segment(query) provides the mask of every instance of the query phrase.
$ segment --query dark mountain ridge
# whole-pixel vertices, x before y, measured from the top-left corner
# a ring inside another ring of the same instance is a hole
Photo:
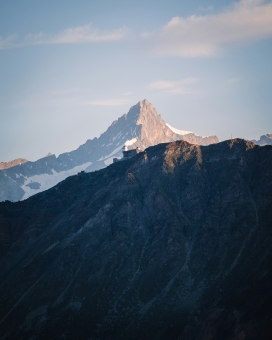
[[[108,339],[272,339],[272,272],[271,268],[272,216],[272,146],[255,146],[252,142],[236,139],[208,146],[193,145],[183,141],[154,146],[128,160],[116,163],[99,171],[70,177],[53,188],[17,203],[6,202],[0,204],[1,247],[0,274],[0,338],[5,339],[55,339],[59,338]]]

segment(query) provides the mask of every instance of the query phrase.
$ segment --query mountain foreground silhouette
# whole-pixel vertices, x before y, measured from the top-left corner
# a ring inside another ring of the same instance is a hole
[[[272,146],[259,147],[248,141],[236,139],[207,146],[192,145],[184,140],[150,147],[130,159],[115,163],[99,171],[72,176],[50,189],[21,202],[14,203],[8,202],[0,203],[1,246],[0,275],[0,339],[138,339],[272,339],[272,249]]]

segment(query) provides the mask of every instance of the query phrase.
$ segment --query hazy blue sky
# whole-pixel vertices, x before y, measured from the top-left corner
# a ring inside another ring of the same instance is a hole
[[[178,129],[189,130],[201,135],[216,134],[221,140],[229,139],[231,135],[248,139],[258,138],[262,134],[272,131],[272,1],[244,0],[236,2],[222,1],[141,0],[135,1],[113,0],[53,0],[0,1],[0,161],[7,161],[21,156],[34,161],[50,152],[57,154],[74,149],[87,140],[100,135],[115,120],[140,100],[148,99],[167,122]]]

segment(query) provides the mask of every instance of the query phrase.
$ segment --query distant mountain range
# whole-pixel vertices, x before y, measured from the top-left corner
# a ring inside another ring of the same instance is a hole
[[[263,135],[261,136],[259,140],[252,140],[252,142],[253,142],[257,145],[262,145],[260,146],[267,145],[272,145],[272,133],[267,133],[269,134]]]
[[[219,142],[218,138],[215,136],[202,137],[188,131],[178,130],[165,123],[161,116],[157,114],[156,109],[146,99],[138,103],[134,106],[128,112],[112,123],[110,127],[98,138],[88,140],[76,150],[56,156],[51,154],[34,162],[19,162],[18,166],[13,166],[0,171],[0,201],[8,200],[13,201],[23,200],[37,193],[48,189],[55,185],[69,176],[76,174],[83,170],[89,172],[103,168],[112,163],[114,157],[120,158],[122,155],[122,147],[125,145],[130,149],[138,147],[143,150],[148,147],[156,144],[180,140],[184,140],[194,144],[207,145]]]
[[[0,339],[24,340],[35,339],[176,340],[272,340],[272,328],[272,145],[262,147],[241,139],[233,139],[204,147],[181,141],[153,146],[127,160],[117,162],[100,171],[72,176],[50,189],[21,202],[1,202],[0,208]],[[112,136],[116,136],[116,124],[126,124],[128,119],[136,120],[132,113],[112,124]],[[131,130],[122,140],[136,136]],[[172,133],[166,129],[163,134]],[[155,137],[151,130],[149,137]]]

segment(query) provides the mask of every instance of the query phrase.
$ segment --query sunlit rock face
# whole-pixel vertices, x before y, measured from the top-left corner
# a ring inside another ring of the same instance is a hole
[[[181,141],[151,147],[127,160],[115,163],[102,170],[70,177],[53,188],[17,203],[6,202],[0,204],[0,276],[0,339],[149,339],[272,339],[272,251],[272,146],[259,147],[248,141],[237,139],[207,146],[194,145]]]
[[[217,136],[201,137],[189,132],[185,135],[173,132],[166,124],[153,107],[147,100],[143,100],[131,108],[128,113],[121,116],[118,120],[113,122],[106,132],[102,134],[99,138],[88,140],[76,150],[56,156],[49,153],[46,157],[42,158],[35,162],[28,162],[24,164],[18,163],[19,165],[0,171],[0,201],[8,200],[13,201],[23,200],[37,193],[48,189],[52,187],[69,176],[74,175],[83,170],[90,171],[98,170],[107,166],[113,162],[113,158],[122,158],[122,148],[125,144],[130,150],[138,146],[142,149],[157,144],[182,139],[192,143],[205,145],[218,142]]]
[[[173,129],[167,124],[165,122],[157,112],[155,108],[147,100],[143,100],[131,108],[126,117],[131,125],[134,123],[138,128],[137,141],[131,146],[133,147],[137,146],[144,150],[146,148],[150,146],[177,140],[184,140],[189,142],[193,144],[206,145],[220,142],[216,136],[201,137],[190,132]]]
[[[15,166],[18,165],[28,162],[28,160],[27,159],[19,158],[11,161],[5,162],[0,162],[0,170],[7,169]]]

